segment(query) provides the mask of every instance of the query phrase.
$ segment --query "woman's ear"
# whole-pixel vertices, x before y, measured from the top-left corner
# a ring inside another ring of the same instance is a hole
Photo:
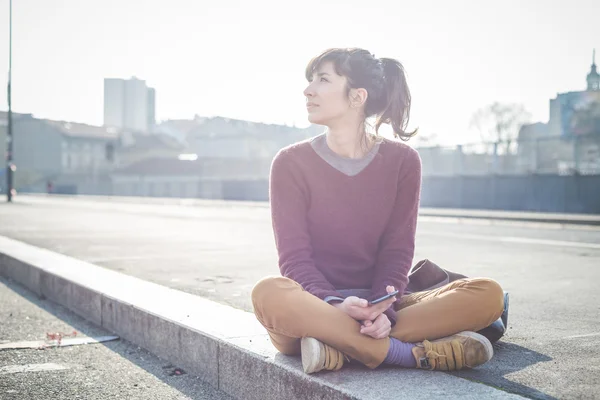
[[[355,88],[351,89],[349,94],[351,107],[356,108],[358,108],[364,105],[368,97],[368,92],[363,88],[358,88],[354,89]]]

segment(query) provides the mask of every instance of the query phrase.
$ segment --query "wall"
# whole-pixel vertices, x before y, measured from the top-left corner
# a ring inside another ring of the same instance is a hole
[[[198,187],[199,178],[191,176],[145,176],[116,174],[118,175],[112,175],[112,188],[110,191],[113,195],[122,196],[140,196],[163,197],[192,198],[201,197]]]
[[[491,209],[517,211],[529,211],[571,213],[585,213],[600,214],[600,175],[573,175],[569,176],[549,175],[498,175],[494,176],[423,176],[421,199],[421,207],[480,209]],[[242,180],[221,180],[205,179],[199,181],[197,195],[193,197],[190,192],[187,197],[250,201],[268,201],[268,179]],[[116,181],[113,177],[114,195],[170,196],[167,192],[147,189],[135,193],[130,189],[126,189],[126,180],[121,177]],[[172,197],[186,197],[178,195]]]
[[[246,181],[223,181],[222,184],[223,196],[222,198],[226,200],[259,201],[268,201],[268,180],[248,180]]]
[[[600,175],[578,175],[568,176],[546,175],[513,176],[505,175],[496,176],[424,177],[421,198],[421,207],[488,209],[569,213],[587,213],[600,214]],[[222,198],[229,200],[268,201],[268,180],[224,180],[222,184]],[[215,198],[213,193],[210,198]]]
[[[494,176],[423,177],[421,207],[438,207],[480,209],[489,209],[570,213],[589,213],[600,214],[600,175],[572,175],[568,176],[550,175],[523,175],[519,176],[498,175]]]

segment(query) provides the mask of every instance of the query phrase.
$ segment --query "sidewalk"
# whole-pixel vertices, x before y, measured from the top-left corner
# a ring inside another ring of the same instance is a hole
[[[47,399],[60,400],[83,399],[90,400],[113,399],[143,400],[154,399],[180,399],[231,400],[230,396],[216,390],[198,378],[137,346],[119,338],[101,343],[57,347],[58,341],[47,339],[61,334],[75,336],[62,338],[61,344],[65,345],[76,339],[107,337],[111,334],[49,300],[41,299],[14,282],[0,276],[0,398],[5,400],[20,399]],[[37,348],[37,343],[30,343],[30,348],[16,348],[27,345],[23,341],[44,343],[47,347]]]
[[[460,378],[458,374],[389,368],[372,371],[356,366],[336,372],[308,376],[301,371],[300,357],[287,357],[275,351],[264,329],[252,314],[185,293],[115,272],[62,255],[6,238],[0,236],[0,275],[10,277],[20,282],[36,293],[64,305],[98,326],[140,346],[193,374],[235,398],[244,400],[365,399],[406,398],[516,399],[520,397],[477,382]]]

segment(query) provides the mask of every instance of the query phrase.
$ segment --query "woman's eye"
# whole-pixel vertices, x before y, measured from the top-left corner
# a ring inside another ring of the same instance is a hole
[[[321,82],[329,82],[326,78],[322,77],[321,78]]]

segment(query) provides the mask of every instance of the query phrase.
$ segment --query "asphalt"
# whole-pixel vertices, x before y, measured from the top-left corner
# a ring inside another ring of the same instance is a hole
[[[415,261],[427,257],[447,268],[471,276],[487,276],[498,280],[511,295],[508,335],[496,346],[496,357],[482,368],[458,373],[459,376],[531,398],[600,398],[600,383],[597,377],[600,370],[600,296],[596,288],[600,275],[600,228],[554,224],[451,219],[422,217],[419,223]],[[22,197],[13,205],[0,204],[0,234],[147,280],[182,290],[250,311],[249,293],[254,283],[263,276],[279,273],[267,208],[236,206],[185,207],[172,205],[102,203],[90,201],[69,202],[57,199],[33,199]]]
[[[126,341],[120,339],[106,342],[65,347],[52,347],[25,349],[0,349],[0,398],[4,400],[21,399],[87,399],[91,400],[112,399],[177,399],[230,400],[229,396],[214,389],[202,380]],[[67,334],[65,341],[75,333],[75,337],[104,337],[112,334],[94,326],[66,309],[47,300],[39,298],[12,281],[0,277],[0,344],[5,344],[26,341],[43,341],[48,343],[48,334]]]

